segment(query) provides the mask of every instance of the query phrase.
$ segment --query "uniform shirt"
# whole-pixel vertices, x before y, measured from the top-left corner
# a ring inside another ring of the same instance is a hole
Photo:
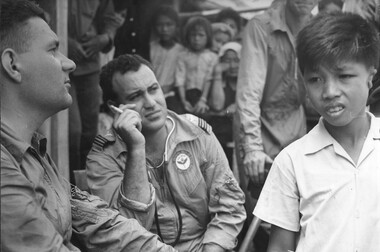
[[[214,243],[230,251],[236,244],[236,238],[242,228],[246,215],[244,208],[244,195],[233,176],[223,151],[214,134],[206,132],[192,122],[170,111],[167,123],[169,129],[175,128],[168,142],[168,162],[164,168],[154,168],[147,164],[150,180],[154,187],[156,194],[154,204],[150,203],[145,206],[141,203],[123,200],[122,204],[116,204],[122,213],[137,219],[149,230],[157,234],[156,224],[154,218],[155,204],[157,208],[160,229],[165,242],[172,243],[178,234],[179,224],[179,218],[166,181],[168,180],[176,202],[179,206],[183,222],[181,238],[179,244],[174,247],[180,251],[202,251],[203,244]],[[118,198],[123,197],[120,188],[124,174],[127,155],[126,146],[113,130],[103,137],[104,141],[100,145],[96,142],[103,138],[98,138],[93,147],[88,156],[87,165],[88,184],[92,192],[114,205]],[[198,117],[187,115],[196,122],[201,122]],[[166,176],[163,176],[162,169],[166,169]],[[174,119],[175,125],[170,121]]]
[[[114,8],[112,0],[69,0],[68,25],[68,31],[69,37],[81,43],[85,42],[89,39],[101,34],[107,34],[110,41],[108,45],[102,50],[103,53],[107,53],[112,49],[113,43],[117,28],[121,25],[122,19],[115,14]],[[83,75],[92,73],[100,70],[100,57],[97,52],[94,56],[75,63],[76,63],[76,69],[73,73],[73,75]]]
[[[81,251],[71,243],[72,232],[76,233],[80,241],[87,247],[88,251],[176,251],[158,241],[158,237],[147,231],[135,220],[127,219],[114,210],[109,209],[107,203],[99,198],[82,191],[75,187],[70,187],[69,183],[61,176],[57,168],[46,152],[46,139],[36,133],[32,140],[32,144],[28,144],[17,137],[14,131],[2,121],[1,126],[1,247],[3,251]]]
[[[175,75],[175,71],[177,64],[179,52],[183,50],[183,46],[177,43],[172,47],[168,49],[161,46],[159,41],[155,40],[150,43],[150,54],[151,62],[153,65],[155,70],[155,74],[159,83],[161,87],[170,87],[174,88],[175,78],[174,80]]]
[[[178,62],[175,76],[176,86],[184,86],[185,90],[196,89],[203,91],[204,85],[208,82],[212,80],[213,70],[218,60],[218,56],[213,52],[208,49],[206,49],[201,52],[196,53],[191,51],[188,49],[184,49],[180,54],[178,58]]]
[[[380,120],[371,115],[371,126],[356,166],[343,147],[326,131],[322,119],[318,125],[304,137],[285,148],[276,158],[271,169],[254,212],[256,216],[263,220],[280,227],[295,232],[300,231],[300,236],[296,251],[321,252],[341,251],[348,252],[375,252],[380,251],[380,149]]]
[[[247,25],[244,33],[238,79],[236,100],[237,104],[238,135],[238,147],[242,157],[247,152],[255,150],[262,150],[271,157],[277,155],[282,148],[306,133],[306,119],[302,104],[304,95],[302,79],[297,66],[295,47],[295,39],[286,24],[285,19],[284,0],[283,3],[276,4],[263,14],[254,17]]]

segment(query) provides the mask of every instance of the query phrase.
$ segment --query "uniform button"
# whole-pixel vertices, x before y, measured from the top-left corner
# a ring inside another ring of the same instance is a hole
[[[134,21],[134,18],[130,18],[129,21],[132,22]]]
[[[133,32],[130,34],[134,37],[137,35],[135,34],[137,33]]]
[[[136,49],[132,49],[132,53],[135,53],[136,51]]]

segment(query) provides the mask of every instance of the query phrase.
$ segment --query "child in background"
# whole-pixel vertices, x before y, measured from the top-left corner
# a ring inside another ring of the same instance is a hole
[[[375,27],[356,14],[340,13],[318,15],[305,27],[299,32],[297,40],[297,55],[301,71],[304,77],[306,91],[314,108],[322,116],[318,124],[305,136],[286,147],[275,159],[254,212],[257,217],[272,224],[268,251],[284,251],[289,250],[313,252],[336,251],[362,251],[371,252],[380,251],[380,211],[380,119],[366,111],[366,102],[379,61],[380,39]]]
[[[193,113],[198,115],[202,115],[208,111],[207,99],[211,85],[213,69],[217,62],[217,55],[210,50],[212,46],[212,31],[210,22],[204,17],[197,16],[189,19],[184,28],[184,44],[186,49],[180,53],[176,70],[176,76],[175,78],[183,108],[188,112]]]
[[[216,22],[219,22],[224,23],[230,26],[233,31],[233,35],[231,40],[234,41],[240,42],[241,40],[242,20],[242,19],[237,11],[236,11],[231,8],[224,8],[226,9],[222,9],[217,15],[216,18]]]
[[[210,117],[207,118],[213,129],[213,131],[221,144],[232,167],[232,159],[233,149],[229,144],[233,143],[233,118],[236,108],[235,102],[237,79],[240,59],[241,45],[236,42],[228,42],[222,46],[219,52],[219,61],[214,70],[213,77],[213,83],[211,88],[209,97]]]
[[[155,70],[155,74],[165,96],[168,108],[179,113],[184,112],[177,109],[181,107],[181,105],[179,98],[175,89],[175,70],[179,53],[183,50],[183,46],[177,42],[177,36],[179,21],[178,13],[170,6],[162,5],[155,13],[152,19],[153,27],[153,34],[157,39],[151,41],[150,46],[150,58]]]
[[[221,47],[228,42],[231,41],[234,36],[234,32],[230,26],[224,23],[212,23],[213,40],[212,51],[218,54]]]

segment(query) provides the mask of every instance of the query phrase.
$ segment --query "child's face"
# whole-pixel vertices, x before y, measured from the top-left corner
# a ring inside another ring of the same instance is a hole
[[[236,52],[232,50],[227,50],[225,54],[222,56],[221,61],[221,62],[224,66],[224,68],[228,77],[237,77],[238,73],[239,65],[240,60],[239,59]]]
[[[230,37],[227,33],[223,32],[215,32],[213,36],[213,51],[218,52],[219,52],[220,49],[222,45],[223,45],[229,41],[230,41],[231,38]]]
[[[199,26],[197,26],[191,31],[190,32],[189,37],[191,49],[196,52],[204,50],[206,48],[207,40],[207,36],[206,32],[204,28]]]
[[[238,26],[234,19],[230,18],[226,18],[222,20],[222,22],[230,26],[230,27],[233,31],[233,36],[236,36],[238,32]]]
[[[364,116],[367,98],[372,79],[376,72],[373,68],[368,69],[364,64],[352,61],[345,61],[332,66],[323,64],[316,70],[305,69],[304,75],[306,90],[311,102],[316,110],[325,120],[330,126],[339,127],[348,126],[353,120]]]
[[[175,21],[171,19],[167,16],[162,15],[158,17],[156,23],[156,28],[157,34],[160,40],[163,41],[169,41],[173,40],[175,35],[176,29],[176,25]]]

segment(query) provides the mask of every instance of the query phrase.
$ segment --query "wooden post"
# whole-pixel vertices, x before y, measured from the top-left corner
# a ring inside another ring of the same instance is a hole
[[[53,116],[46,121],[40,130],[48,139],[48,151],[62,174],[69,181],[69,155],[68,132],[68,110],[66,109]],[[56,33],[60,41],[60,51],[65,55],[67,55],[67,24],[68,4],[68,0],[40,0],[36,2],[48,13],[50,19],[49,24]]]

